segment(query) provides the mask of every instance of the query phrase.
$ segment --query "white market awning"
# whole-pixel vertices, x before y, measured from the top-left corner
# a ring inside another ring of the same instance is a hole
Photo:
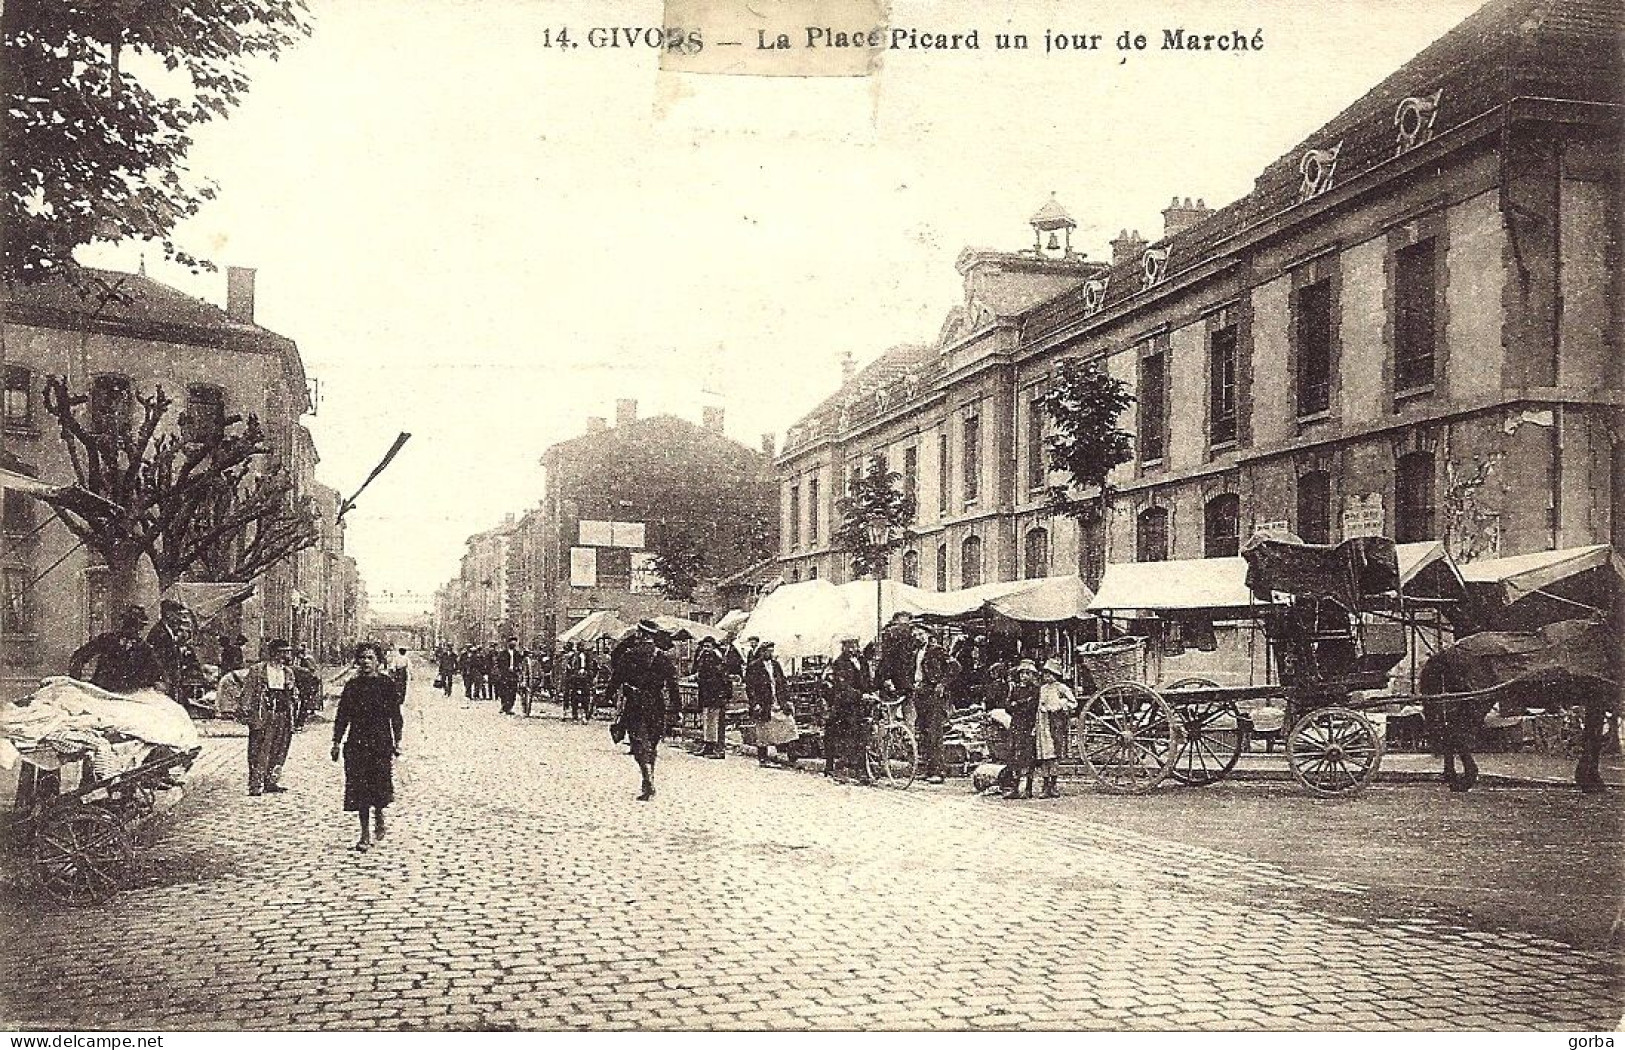
[[[1097,592],[1086,608],[1092,613],[1114,612],[1125,615],[1201,610],[1246,610],[1254,604],[1246,583],[1247,563],[1241,557],[1108,564]]]
[[[1606,567],[1620,580],[1625,580],[1625,565],[1610,545],[1601,544],[1469,562],[1459,569],[1468,585],[1493,589],[1502,604],[1510,605],[1542,589],[1583,573]]]

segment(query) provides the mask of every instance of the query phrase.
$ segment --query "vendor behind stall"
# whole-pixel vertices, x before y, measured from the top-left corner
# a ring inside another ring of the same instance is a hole
[[[163,665],[151,645],[141,639],[140,631],[148,622],[148,615],[138,606],[131,605],[124,613],[117,629],[97,636],[78,649],[70,656],[68,673],[70,677],[86,681],[111,692],[124,693],[155,686],[164,675]],[[87,678],[84,668],[93,661],[95,666]]]

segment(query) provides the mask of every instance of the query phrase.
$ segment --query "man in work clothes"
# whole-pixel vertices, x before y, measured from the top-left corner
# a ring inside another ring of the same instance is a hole
[[[944,683],[948,668],[947,652],[935,635],[922,628],[919,632],[921,645],[917,658],[914,695],[915,726],[926,783],[942,783],[945,778],[943,743],[947,716],[944,692]]]
[[[268,643],[265,661],[250,666],[244,673],[242,705],[243,717],[248,726],[248,794],[252,796],[285,791],[279,780],[292,738],[294,711],[297,700],[295,675],[291,663],[292,648],[289,642],[279,639]]]
[[[915,669],[919,644],[909,613],[900,611],[893,615],[889,624],[882,632],[878,644],[878,657],[876,671],[876,687],[889,686],[893,695],[910,698],[915,682]]]
[[[725,759],[725,719],[727,706],[732,697],[732,683],[725,660],[715,639],[703,638],[694,662],[698,695],[704,722],[704,749],[702,753],[706,758]]]
[[[857,778],[860,783],[869,783],[866,755],[869,726],[868,693],[872,687],[867,661],[859,653],[859,639],[854,636],[841,639],[842,652],[831,664],[829,675],[829,708],[824,737],[825,775],[835,776],[838,758],[846,765],[846,776]]]
[[[517,637],[510,637],[504,650],[496,654],[489,671],[497,698],[500,702],[500,711],[504,714],[513,714],[519,680],[525,669],[525,654],[519,649]]]

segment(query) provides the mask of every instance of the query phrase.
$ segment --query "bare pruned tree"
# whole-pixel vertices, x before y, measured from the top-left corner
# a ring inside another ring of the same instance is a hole
[[[128,391],[109,404],[90,409],[90,395],[73,393],[64,377],[52,375],[45,383],[44,406],[57,424],[80,487],[105,501],[105,506],[64,499],[49,501],[64,524],[109,566],[109,597],[115,609],[134,600],[140,559],[146,556],[164,588],[184,578],[216,582],[251,582],[276,563],[318,542],[318,527],[309,501],[298,498],[287,470],[277,461],[256,416],[233,415],[213,422],[179,416],[179,429],[163,430],[162,422],[174,404],[159,386],[147,395]]]

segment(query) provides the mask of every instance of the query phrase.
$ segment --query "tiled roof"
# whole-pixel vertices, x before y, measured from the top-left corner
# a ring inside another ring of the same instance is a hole
[[[829,412],[837,411],[846,401],[864,397],[912,373],[919,374],[937,361],[938,353],[934,345],[900,344],[889,349],[857,371],[855,375],[816,407],[802,417],[795,425],[800,426]]]
[[[1303,177],[1300,166],[1306,151],[1338,149],[1335,184],[1342,184],[1396,156],[1395,111],[1404,99],[1440,94],[1431,136],[1437,137],[1521,96],[1618,103],[1621,99],[1620,39],[1625,27],[1625,5],[1616,0],[1491,0],[1262,172],[1252,192],[1189,229],[1149,246],[1168,250],[1167,275],[1173,275],[1207,258],[1227,239],[1298,203]],[[1063,293],[1028,311],[1024,319],[1025,337],[1041,339],[1084,316],[1085,289]],[[1123,302],[1143,292],[1141,258],[1112,268],[1102,310]]]
[[[222,308],[163,284],[145,275],[83,267],[77,286],[61,278],[10,288],[9,303],[17,306],[73,313],[89,313],[129,322],[181,326],[197,329],[248,331],[267,331],[231,318]]]

